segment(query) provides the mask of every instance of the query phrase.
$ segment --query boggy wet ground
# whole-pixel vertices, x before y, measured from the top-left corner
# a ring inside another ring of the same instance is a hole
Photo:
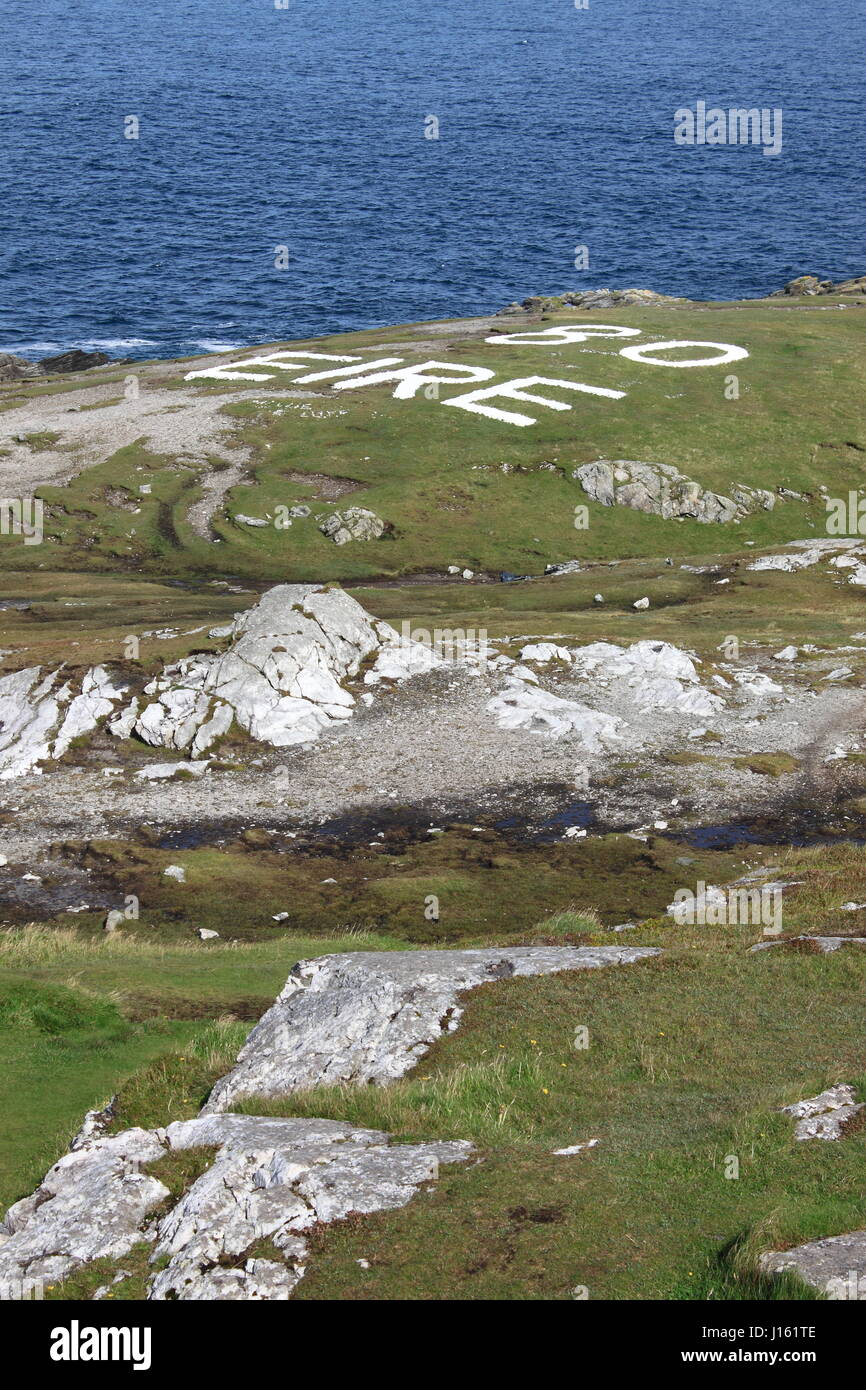
[[[771,814],[665,831],[650,824],[623,830],[600,821],[594,803],[575,799],[564,787],[547,784],[523,811],[473,817],[464,806],[443,817],[424,807],[371,808],[310,825],[272,829],[225,819],[205,826],[129,826],[116,838],[69,839],[55,844],[34,876],[18,865],[3,880],[2,921],[10,926],[38,917],[99,932],[108,908],[133,908],[121,929],[175,938],[205,927],[224,939],[253,940],[283,934],[383,933],[412,943],[445,943],[522,934],[564,907],[594,908],[606,928],[661,915],[677,890],[704,882],[726,883],[758,864],[776,862],[780,847],[866,842],[866,818],[847,801],[824,809],[791,801]]]

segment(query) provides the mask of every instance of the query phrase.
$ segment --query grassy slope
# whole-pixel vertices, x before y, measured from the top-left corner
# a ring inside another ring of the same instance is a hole
[[[30,1191],[67,1147],[87,1108],[103,1105],[122,1084],[155,1059],[177,1077],[177,1099],[189,1098],[194,1114],[205,1093],[196,1093],[197,1075],[191,1060],[203,1051],[202,1073],[210,1083],[229,1066],[251,1023],[238,1023],[213,1070],[212,1021],[223,1016],[257,1018],[271,1003],[296,959],[358,946],[353,938],[273,940],[250,946],[211,948],[177,942],[167,946],[140,939],[93,938],[76,930],[38,929],[0,933],[0,1072],[8,1081],[3,1087],[4,1126],[0,1135],[0,1208]],[[161,1097],[163,1119],[174,1118],[169,1101]],[[373,938],[363,943],[367,950],[384,944]]]
[[[822,302],[792,309],[777,303],[605,312],[602,321],[635,325],[652,336],[730,341],[750,348],[751,358],[730,368],[683,371],[626,363],[609,341],[562,349],[496,349],[453,329],[434,350],[404,355],[494,366],[502,376],[562,375],[630,391],[621,403],[576,396],[571,413],[538,412],[538,427],[519,431],[424,399],[393,403],[386,387],[260,407],[255,386],[237,410],[255,457],[255,484],[234,490],[227,510],[253,513],[308,500],[317,514],[348,504],[372,507],[396,527],[391,540],[337,548],[308,521],[255,533],[218,518],[219,548],[195,539],[184,519],[198,476],[136,446],[45,497],[57,508],[48,549],[0,538],[4,595],[33,600],[30,613],[0,613],[0,645],[14,648],[6,663],[119,660],[127,632],[218,624],[255,598],[207,582],[341,578],[375,614],[424,626],[485,626],[492,636],[561,632],[589,641],[663,637],[709,655],[728,632],[746,642],[843,644],[863,623],[864,594],[817,570],[795,577],[745,573],[747,539],[764,544],[825,532],[818,484],[841,496],[862,479],[864,361],[858,312]],[[863,1226],[863,1133],[836,1145],[793,1146],[789,1122],[772,1109],[837,1079],[862,1081],[862,958],[850,953],[824,960],[779,951],[749,957],[744,940],[647,926],[638,939],[676,945],[664,962],[568,979],[508,982],[473,998],[461,1033],[439,1046],[418,1078],[386,1092],[330,1093],[292,1099],[290,1113],[337,1113],[413,1135],[474,1136],[490,1155],[481,1167],[445,1172],[440,1188],[401,1211],[327,1231],[300,1297],[561,1297],[581,1283],[596,1297],[736,1297],[745,1287],[719,1252],[744,1231],[754,1246]],[[142,926],[118,944],[75,931],[49,951],[2,955],[0,1001],[13,999],[0,1053],[17,1080],[0,1165],[5,1198],[24,1193],[64,1146],[84,1111],[122,1084],[121,1122],[155,1123],[194,1112],[207,1086],[228,1064],[244,1025],[213,1026],[222,1013],[246,1014],[275,994],[295,956],[336,948],[332,941],[279,937],[236,947],[151,940]],[[484,931],[483,905],[512,898],[522,922],[584,894],[579,846],[543,879],[527,862],[468,867],[455,840],[400,857],[367,888],[389,926],[410,938],[412,903],[449,882],[462,934]],[[729,528],[674,523],[590,504],[590,529],[573,529],[573,506],[586,501],[571,469],[598,456],[666,461],[721,492],[736,482],[811,492],[813,503],[785,502]],[[636,557],[618,567],[524,585],[367,588],[366,579],[458,564],[539,573],[546,561]],[[866,898],[860,851],[840,849],[810,859],[814,880],[785,925],[815,929],[845,897]],[[67,988],[84,1007],[52,1033],[38,1009],[22,1024],[21,978],[39,992]],[[239,873],[240,857],[205,851],[189,857],[190,913],[206,904],[209,876]],[[343,503],[327,504],[286,474],[326,472],[364,484]],[[266,853],[246,878],[253,915],[284,907]],[[722,588],[651,558],[669,556],[703,564],[725,551],[733,583]],[[205,633],[142,642],[142,668],[210,644]],[[412,328],[323,340],[310,347],[340,352],[412,335]],[[327,931],[371,907],[349,894],[335,913],[317,898],[310,912]],[[154,490],[137,517],[107,500],[106,488],[136,490],[145,477]],[[162,860],[154,851],[138,862],[156,916]],[[603,1145],[579,1159],[552,1159],[549,1149],[599,1134]],[[71,388],[64,384],[0,390],[0,404]],[[575,1025],[587,1022],[595,1039],[587,1055],[570,1048]],[[632,915],[625,883],[619,914],[612,879],[605,920]],[[741,1155],[742,1178],[726,1182],[719,1166],[728,1152]],[[724,398],[727,371],[739,374],[740,401]],[[570,312],[545,317],[545,325],[601,317]],[[637,619],[630,604],[646,592],[653,607]],[[162,582],[172,576],[199,581],[186,590]]]
[[[471,994],[460,1030],[437,1045],[411,1077],[387,1088],[322,1089],[245,1107],[253,1112],[336,1117],[392,1131],[399,1139],[472,1137],[485,1159],[481,1165],[444,1170],[439,1185],[401,1211],[350,1220],[314,1233],[316,1254],[297,1296],[303,1299],[565,1299],[582,1284],[593,1298],[766,1298],[792,1294],[792,1287],[754,1280],[754,1257],[763,1250],[866,1225],[863,1188],[866,1130],[854,1131],[838,1144],[795,1144],[792,1124],[777,1108],[839,1081],[853,1081],[866,1098],[863,1049],[865,953],[854,947],[828,958],[785,948],[752,956],[755,929],[685,928],[650,918],[628,941],[665,946],[665,956],[638,966],[543,979],[502,982]],[[70,931],[54,942],[45,933],[6,940],[27,964],[26,976],[54,1007],[61,976],[89,986],[69,1016],[75,1022],[89,1008],[96,1033],[107,1026],[106,1012],[157,968],[185,977],[187,994],[198,989],[214,1013],[236,996],[238,971],[279,984],[287,959],[262,946],[216,947],[206,953],[113,941],[104,949]],[[114,1066],[121,1095],[115,1128],[163,1123],[195,1114],[212,1082],[228,1068],[246,1027],[224,1021],[178,1035],[166,1023],[156,1057],[123,1082],[124,1066]],[[780,871],[803,884],[786,904],[786,934],[825,927],[859,930],[837,906],[847,896],[866,899],[862,851],[841,847],[785,854]],[[6,1152],[7,1191],[23,1191],[56,1137],[41,1114],[34,1129],[32,1099],[24,1098],[30,1150]],[[566,929],[609,943],[590,921],[542,922],[529,941]],[[101,1263],[58,1293],[84,1296],[114,1271]],[[142,1252],[132,1260],[134,1277],[117,1297],[141,1296],[147,1265]],[[602,1141],[593,1152],[571,1158],[553,1157],[551,1150],[592,1138]],[[78,1120],[84,1094],[65,1100],[64,1124]],[[588,1050],[573,1047],[577,1027],[589,1028]],[[740,1159],[739,1178],[724,1176],[729,1154]],[[98,1101],[91,1070],[87,1103]]]
[[[601,320],[641,328],[640,343],[669,338],[733,342],[750,350],[748,360],[728,366],[683,370],[628,362],[611,339],[560,347],[493,346],[473,328],[456,325],[430,349],[405,350],[406,363],[435,359],[493,367],[499,380],[540,373],[628,391],[620,402],[574,394],[568,413],[535,408],[539,423],[528,430],[500,424],[426,398],[394,402],[386,385],[336,393],[325,385],[321,399],[264,401],[261,394],[282,384],[230,384],[248,399],[230,410],[241,418],[254,453],[253,482],[234,489],[227,509],[255,515],[307,500],[318,515],[341,505],[315,501],[315,489],[286,475],[324,472],[360,482],[349,503],[373,508],[396,528],[390,539],[338,548],[320,534],[312,518],[284,531],[249,529],[224,517],[216,526],[224,543],[216,550],[190,533],[184,514],[196,491],[196,471],[132,446],[65,487],[40,490],[58,512],[50,524],[50,562],[43,547],[24,547],[12,537],[0,538],[0,565],[17,568],[126,568],[158,574],[234,574],[255,580],[337,578],[345,581],[462,564],[478,570],[540,571],[550,559],[690,553],[707,544],[709,528],[592,505],[589,531],[574,531],[573,508],[587,499],[570,474],[577,465],[601,456],[645,459],[674,464],[705,485],[725,492],[735,482],[816,493],[820,482],[840,496],[862,479],[865,440],[859,404],[866,380],[860,311],[821,303],[788,310],[774,303],[615,310]],[[824,510],[816,503],[787,502],[715,534],[766,543],[808,534],[810,524],[823,534]],[[429,332],[428,325],[316,340],[303,346],[340,353]],[[106,487],[128,489],[142,511],[137,517],[105,500]],[[542,324],[599,322],[599,315],[569,311],[545,315]],[[727,400],[723,384],[730,370],[740,377],[740,399]],[[227,384],[199,383],[196,391],[224,391]],[[153,495],[139,499],[136,488],[146,477]],[[502,319],[499,332],[514,331],[515,323]],[[554,471],[537,471],[540,463],[554,463]],[[442,399],[458,393],[443,386]]]

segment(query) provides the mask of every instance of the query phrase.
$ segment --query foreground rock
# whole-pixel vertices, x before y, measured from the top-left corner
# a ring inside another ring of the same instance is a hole
[[[835,1301],[866,1301],[866,1230],[851,1233],[810,1242],[785,1252],[769,1252],[762,1256],[760,1263],[765,1272],[778,1274],[787,1271],[794,1271],[807,1283],[825,1293],[828,1298]]]
[[[388,1134],[327,1120],[264,1118],[222,1115],[173,1123],[165,1130],[133,1130],[108,1138],[86,1139],[53,1167],[35,1194],[11,1208],[1,1229],[5,1239],[0,1246],[0,1299],[20,1299],[44,1283],[56,1283],[95,1258],[121,1259],[141,1241],[154,1245],[152,1258],[164,1266],[151,1280],[148,1297],[155,1300],[286,1300],[303,1275],[310,1252],[300,1233],[356,1212],[368,1213],[404,1206],[422,1184],[437,1180],[440,1163],[465,1162],[473,1150],[467,1142],[390,1146]],[[191,1149],[213,1149],[212,1163],[166,1213],[148,1222],[147,1215],[169,1200],[169,1189],[141,1168],[174,1153]],[[256,1257],[255,1244],[267,1240],[270,1246],[267,1258]]]
[[[457,1028],[462,1012],[459,995],[482,984],[514,976],[534,976],[629,963],[660,954],[658,948],[600,947],[516,947],[497,949],[346,954],[301,961],[294,968],[278,1000],[249,1035],[234,1069],[216,1085],[202,1113],[211,1114],[227,1110],[240,1096],[275,1096],[318,1085],[373,1082],[381,1085],[407,1074],[440,1036]]]
[[[86,1143],[65,1155],[51,1169],[36,1192],[10,1208],[0,1229],[0,1298],[25,1297],[40,1284],[58,1283],[76,1267],[101,1258],[121,1258],[140,1240],[143,1222],[148,1213],[170,1196],[167,1186],[141,1171],[143,1166],[164,1156],[165,1147],[156,1133],[134,1128],[121,1135]]]
[[[302,1234],[316,1225],[405,1205],[422,1185],[437,1180],[440,1164],[465,1162],[474,1150],[466,1140],[391,1146],[389,1135],[332,1120],[245,1116],[225,1112],[229,1099],[241,1095],[273,1095],[321,1083],[388,1081],[405,1074],[441,1033],[457,1028],[461,992],[491,980],[632,962],[661,953],[655,948],[567,947],[330,956],[297,964],[277,1002],[250,1035],[233,1070],[215,1088],[200,1117],[153,1130],[134,1129],[105,1138],[113,1109],[89,1112],[69,1152],[53,1167],[35,1193],[11,1207],[0,1227],[0,1299],[19,1299],[97,1259],[121,1260],[142,1241],[153,1245],[151,1262],[159,1267],[149,1282],[148,1297],[155,1300],[286,1300],[303,1276],[310,1253]],[[206,1169],[171,1206],[169,1189],[148,1167],[183,1150],[214,1151]]]

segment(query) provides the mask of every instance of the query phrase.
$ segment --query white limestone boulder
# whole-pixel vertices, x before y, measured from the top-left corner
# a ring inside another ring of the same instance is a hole
[[[357,677],[363,664],[375,656],[375,678],[401,679],[438,664],[438,658],[419,643],[404,643],[392,628],[375,620],[344,591],[312,585],[283,585],[267,591],[253,608],[239,615],[232,626],[228,650],[221,655],[188,658],[170,667],[144,689],[150,699],[129,727],[149,744],[201,755],[236,723],[254,739],[278,747],[312,743],[328,726],[351,717],[356,700],[344,683]]]
[[[666,642],[646,639],[624,648],[605,642],[597,642],[576,649],[574,653],[575,672],[607,687],[619,688],[641,709],[671,710],[688,716],[703,717],[711,716],[724,707],[724,700],[701,686],[694,658],[684,651]]]
[[[516,676],[512,676],[503,691],[487,702],[486,709],[496,717],[499,727],[506,730],[523,730],[540,734],[555,739],[569,736],[578,738],[587,751],[598,752],[606,742],[618,740],[623,724],[618,717],[594,710],[584,704],[558,696]]]

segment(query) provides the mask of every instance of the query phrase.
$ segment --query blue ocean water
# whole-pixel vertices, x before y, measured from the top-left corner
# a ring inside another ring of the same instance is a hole
[[[805,271],[836,278],[866,271],[866,135],[864,131],[866,12],[861,0],[592,0],[581,10],[570,0],[285,0],[89,0],[4,0],[0,114],[0,349],[32,356],[73,346],[101,345],[117,355],[151,357],[391,323],[490,311],[532,293],[629,284],[704,298],[760,294]],[[673,111],[702,99],[713,105],[783,109],[783,151],[776,159],[751,146],[678,148],[673,141]],[[574,269],[575,247],[588,246],[589,268]],[[141,122],[137,141],[123,135],[130,115]],[[424,138],[430,115],[439,121],[439,140]],[[275,268],[276,247],[285,247],[286,269]]]

